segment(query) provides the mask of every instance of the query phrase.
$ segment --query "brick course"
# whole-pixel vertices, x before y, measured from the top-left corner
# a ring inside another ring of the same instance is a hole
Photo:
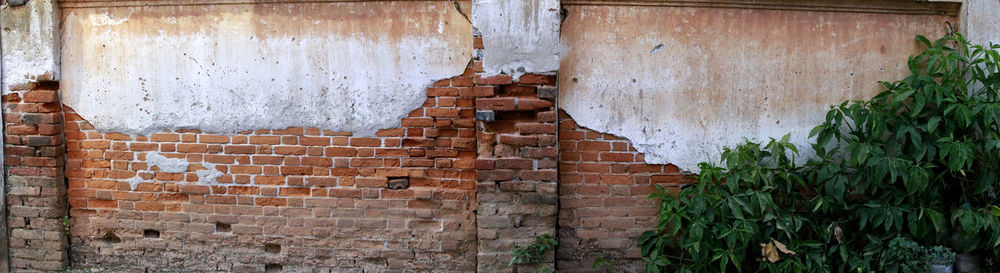
[[[64,180],[64,158],[63,117],[58,97],[59,84],[51,79],[51,75],[43,75],[38,81],[11,87],[11,92],[3,96],[5,135],[4,143],[6,184],[7,220],[9,235],[9,262],[11,271],[47,271],[64,269],[68,264],[67,248],[68,242],[62,219],[67,215],[66,197],[66,184]]]
[[[475,185],[476,138],[472,89],[473,63],[463,75],[435,83],[423,105],[401,121],[401,127],[381,130],[372,137],[355,136],[351,133],[297,127],[272,130],[253,130],[227,136],[194,130],[166,131],[145,136],[131,136],[112,132],[102,133],[66,106],[66,131],[68,194],[73,220],[71,257],[74,266],[112,268],[123,271],[228,271],[263,272],[268,265],[279,265],[286,270],[384,271],[399,270],[474,271],[476,266]],[[187,169],[173,172],[154,165],[149,158],[154,155],[188,163]],[[409,189],[393,190],[385,188],[389,178],[409,177]]]
[[[476,110],[494,111],[495,121],[481,121],[477,131],[478,145],[478,157],[476,164],[478,182],[476,188],[479,204],[477,212],[478,237],[479,243],[478,272],[534,272],[540,266],[555,269],[554,256],[551,252],[541,265],[507,266],[512,257],[511,252],[515,245],[529,245],[535,236],[545,234],[556,235],[556,218],[558,209],[556,127],[554,98],[542,99],[536,93],[537,88],[554,88],[556,81],[554,76],[524,74],[518,81],[507,75],[487,77],[477,74],[474,80],[477,89]]]

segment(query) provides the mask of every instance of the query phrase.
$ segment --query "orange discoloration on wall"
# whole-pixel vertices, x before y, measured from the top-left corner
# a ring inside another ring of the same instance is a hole
[[[899,79],[906,75],[906,57],[920,49],[913,36],[919,34],[937,38],[945,33],[947,22],[954,22],[955,18],[942,15],[911,15],[886,13],[834,12],[787,10],[652,6],[566,6],[570,15],[563,24],[562,37],[565,49],[560,71],[561,105],[580,124],[598,131],[627,137],[653,163],[672,163],[692,172],[697,162],[716,158],[722,147],[735,145],[746,137],[756,141],[791,133],[794,141],[803,145],[809,130],[821,120],[828,106],[845,100],[868,98],[880,90],[878,81]]]

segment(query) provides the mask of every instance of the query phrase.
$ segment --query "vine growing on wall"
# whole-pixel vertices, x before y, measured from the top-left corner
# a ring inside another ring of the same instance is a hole
[[[762,144],[750,142],[723,151],[720,166],[701,162],[697,183],[674,194],[661,189],[651,196],[661,202],[658,227],[642,234],[639,244],[648,272],[907,272],[898,270],[923,263],[917,257],[900,254],[918,246],[948,245],[960,253],[980,254],[990,261],[998,260],[1000,241],[1000,169],[1000,54],[1000,45],[972,45],[956,32],[932,42],[921,35],[915,39],[927,49],[908,59],[909,76],[894,82],[883,82],[884,91],[869,100],[844,102],[831,108],[823,123],[810,132],[815,141],[811,146],[817,156],[803,165],[795,164],[798,148],[788,142],[788,136]]]

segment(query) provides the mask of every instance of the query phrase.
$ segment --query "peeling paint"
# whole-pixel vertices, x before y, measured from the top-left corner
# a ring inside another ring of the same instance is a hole
[[[352,132],[359,136],[372,135],[379,129],[399,126],[400,119],[424,103],[427,89],[434,81],[463,73],[471,57],[472,45],[471,25],[451,2],[405,1],[369,2],[278,3],[78,8],[63,10],[63,101],[100,130],[137,134],[187,128],[220,133],[231,133],[252,129],[278,129],[301,126]]]
[[[474,0],[473,4],[472,21],[477,30],[481,32],[484,45],[484,57],[483,64],[486,75],[506,74],[512,75],[515,79],[526,73],[552,73],[559,69],[559,33],[561,17],[560,12],[561,8],[558,0],[528,0],[520,1],[498,0]]]
[[[653,6],[649,7],[568,5],[568,17],[562,28],[564,55],[559,73],[560,106],[583,127],[628,138],[637,150],[644,153],[647,162],[657,164],[672,163],[688,171],[696,170],[697,163],[717,159],[723,147],[736,145],[745,140],[764,141],[791,133],[791,140],[805,150],[808,132],[821,121],[829,106],[850,99],[869,98],[881,89],[877,81],[900,79],[905,73],[907,56],[919,49],[913,38],[917,33],[936,38],[944,33],[944,22],[956,19],[941,15],[906,15],[886,13],[826,12],[758,9]]]

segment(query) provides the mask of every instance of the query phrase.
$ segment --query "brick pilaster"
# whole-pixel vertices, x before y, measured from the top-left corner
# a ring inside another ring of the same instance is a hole
[[[477,197],[478,201],[477,222],[479,244],[478,265],[479,272],[534,272],[540,265],[555,269],[552,253],[546,253],[545,261],[538,265],[508,267],[508,263],[512,257],[511,251],[515,245],[528,245],[536,235],[549,234],[555,236],[558,205],[557,179],[557,114],[555,110],[556,76],[526,74],[515,81],[512,77],[505,75],[486,77],[478,74],[475,79],[476,106],[478,119]]]
[[[59,95],[59,83],[46,77],[39,81],[12,87],[10,93],[3,96],[5,135],[5,161],[6,187],[11,271],[44,271],[65,269],[68,264],[67,250],[68,244],[64,220],[67,214],[66,199],[66,185],[64,177],[64,160],[65,150],[63,132],[63,117]]]

